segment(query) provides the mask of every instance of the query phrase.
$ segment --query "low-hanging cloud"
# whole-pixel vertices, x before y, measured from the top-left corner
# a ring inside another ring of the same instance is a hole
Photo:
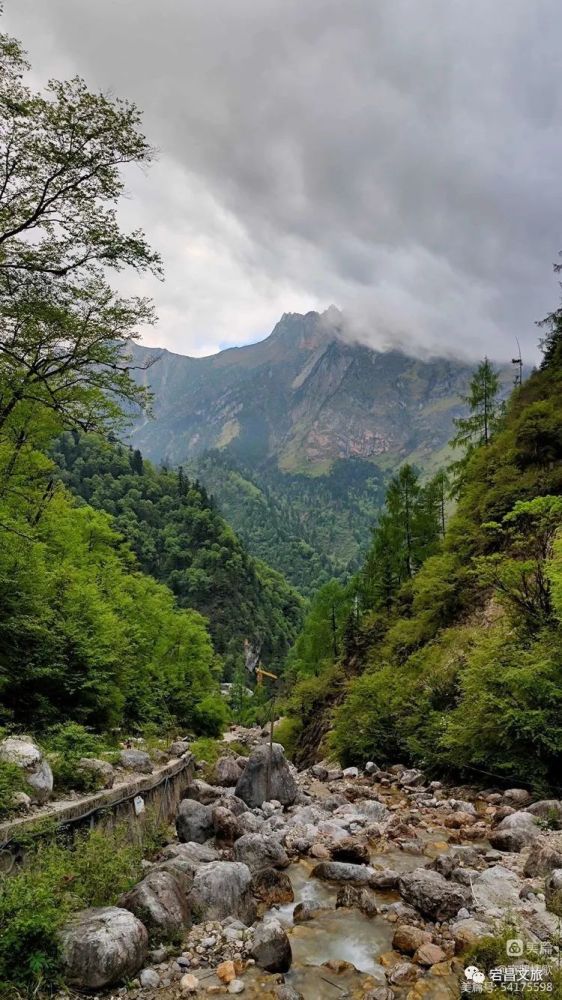
[[[557,289],[550,267],[562,243],[559,167],[562,150],[561,55],[562,9],[556,0],[250,0],[35,0],[7,0],[5,23],[27,45],[36,78],[78,72],[92,85],[134,99],[144,110],[146,132],[161,152],[148,177],[133,175],[123,218],[144,227],[165,258],[167,280],[164,286],[143,282],[156,299],[161,323],[146,339],[185,353],[205,353],[265,336],[282,311],[303,311],[336,302],[348,318],[352,334],[378,347],[399,344],[413,352],[510,357],[517,336],[531,361],[538,337],[534,322],[557,303]]]

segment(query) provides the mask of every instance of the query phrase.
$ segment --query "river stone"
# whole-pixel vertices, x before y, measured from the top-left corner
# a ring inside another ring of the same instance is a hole
[[[425,967],[430,967],[446,960],[446,954],[440,947],[430,942],[420,946],[416,951],[414,955],[414,962]]]
[[[540,829],[534,816],[526,811],[518,811],[505,817],[494,831],[490,833],[489,839],[491,846],[495,849],[507,852],[519,852],[534,840],[540,836]]]
[[[473,897],[477,908],[484,911],[497,909],[502,910],[506,908],[515,906],[518,902],[521,883],[519,879],[514,873],[502,866],[495,865],[482,872],[473,883],[472,888]]]
[[[394,934],[392,945],[395,950],[412,956],[422,945],[431,943],[432,937],[431,933],[420,928],[412,925],[403,924],[398,927]]]
[[[245,863],[218,861],[205,865],[195,873],[191,890],[188,897],[194,916],[202,920],[223,920],[227,917],[233,917],[248,925],[255,919],[256,905],[251,893],[251,871]]]
[[[144,988],[150,988],[155,989],[160,986],[160,977],[154,969],[147,968],[142,970],[139,976],[140,985]]]
[[[183,799],[180,803],[176,819],[176,829],[178,838],[182,843],[193,842],[202,844],[213,835],[214,831],[212,812],[208,807],[193,799]]]
[[[224,845],[231,845],[243,835],[245,831],[241,825],[238,817],[233,814],[230,810],[222,806],[209,807],[212,809],[212,819],[215,836],[217,843]]]
[[[340,862],[331,862],[322,862],[313,869],[311,876],[327,881],[332,881],[338,883],[346,883],[351,885],[362,886],[371,885],[372,871],[365,866]]]
[[[274,993],[277,1000],[305,1000],[302,994],[288,984],[282,984],[274,987]]]
[[[323,908],[318,904],[308,900],[304,900],[296,905],[293,911],[293,920],[294,924],[307,922],[317,917],[319,914],[323,912]]]
[[[242,773],[242,770],[234,757],[225,756],[218,759],[215,765],[213,776],[214,780],[217,785],[230,787],[236,785]]]
[[[399,873],[391,869],[383,869],[381,870],[376,870],[371,877],[370,882],[371,887],[380,891],[385,891],[397,889],[400,876]]]
[[[51,769],[42,752],[31,740],[17,737],[9,737],[0,742],[0,761],[14,764],[20,768],[27,784],[33,801],[40,804],[44,803],[49,799],[53,789],[53,775]]]
[[[382,803],[375,800],[362,800],[354,803],[354,810],[370,822],[378,823],[382,822],[388,818],[389,812],[386,806]]]
[[[118,764],[123,768],[139,773],[150,774],[153,770],[153,764],[148,753],[137,749],[125,749],[120,752],[118,759]]]
[[[532,878],[547,874],[551,871],[558,868],[562,868],[562,837],[558,836],[555,841],[542,836],[532,841],[524,866],[523,873],[526,877]]]
[[[323,782],[328,780],[328,775],[329,773],[328,768],[321,764],[315,764],[310,768],[310,772],[311,776],[318,780]]]
[[[298,788],[284,755],[284,750],[282,746],[274,743],[272,747],[272,753],[270,762],[270,749],[267,744],[256,748],[249,757],[248,762],[236,786],[236,794],[252,807],[261,806],[267,799],[277,799],[283,806],[291,805],[297,797]]]
[[[96,758],[80,758],[78,765],[78,770],[89,772],[95,775],[103,788],[108,789],[112,788],[115,780],[115,772],[113,767],[108,761],[104,761]]]
[[[247,833],[238,839],[234,845],[234,856],[237,861],[245,863],[253,873],[265,868],[274,867],[283,868],[289,866],[289,858],[285,850],[279,841],[273,837],[258,833]]]
[[[270,906],[294,902],[294,893],[290,878],[286,873],[271,867],[262,869],[253,875],[251,886],[253,895]]]
[[[340,887],[337,894],[336,903],[336,908],[356,908],[367,916],[376,916],[378,909],[375,894],[367,888],[362,888],[348,884]]]
[[[357,864],[369,864],[370,858],[370,853],[368,845],[364,842],[351,837],[335,846],[332,851],[332,860]]]
[[[408,962],[402,962],[395,965],[388,973],[388,979],[391,984],[399,986],[405,986],[416,982],[422,972],[419,966],[413,964]]]
[[[289,939],[279,920],[270,917],[259,923],[254,932],[251,954],[259,967],[266,971],[273,973],[287,973],[292,963],[292,951]]]
[[[139,883],[120,897],[119,906],[134,913],[145,925],[149,930],[162,932],[167,935],[175,933],[190,925],[190,914],[185,893],[185,880],[180,884],[179,878],[168,871],[157,870],[151,872]]]
[[[118,907],[107,907],[78,911],[63,928],[60,935],[62,966],[66,983],[79,989],[100,989],[135,975],[145,962],[148,946],[148,933],[141,921],[129,911]]]
[[[427,918],[440,921],[449,919],[457,914],[459,910],[467,903],[468,895],[466,888],[456,883],[450,883],[437,872],[422,868],[418,868],[411,872],[404,873],[399,879],[399,889],[401,896]]]
[[[451,931],[454,940],[457,953],[461,952],[466,949],[470,948],[483,938],[490,935],[490,928],[484,923],[472,917],[467,917],[456,922],[451,925]]]

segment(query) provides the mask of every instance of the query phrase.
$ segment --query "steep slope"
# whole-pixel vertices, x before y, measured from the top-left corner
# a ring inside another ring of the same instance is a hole
[[[302,600],[281,576],[251,556],[218,512],[203,487],[177,472],[156,471],[138,452],[110,444],[95,436],[66,433],[57,442],[54,452],[64,483],[90,505],[112,514],[116,528],[129,542],[142,568],[171,589],[180,606],[194,608],[206,617],[215,649],[224,660],[226,680],[246,658],[251,663],[259,653],[269,665],[280,668],[301,622]]]
[[[397,351],[380,352],[343,340],[341,315],[333,307],[325,313],[285,314],[268,339],[256,344],[224,351],[210,358],[190,358],[150,349],[136,348],[135,362],[154,362],[148,370],[139,375],[155,392],[154,419],[139,422],[133,432],[133,441],[150,458],[177,464],[213,448],[226,449],[247,465],[273,459],[281,469],[291,472],[325,471],[335,459],[356,457],[393,467],[412,456],[421,463],[445,445],[450,436],[452,418],[461,412],[460,396],[465,391],[470,370],[463,363],[442,359],[420,361]]]

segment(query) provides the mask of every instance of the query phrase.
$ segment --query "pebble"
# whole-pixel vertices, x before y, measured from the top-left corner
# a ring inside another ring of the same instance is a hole
[[[183,993],[189,994],[196,993],[199,988],[199,980],[194,975],[190,974],[185,974],[181,979],[179,984],[181,989]]]
[[[150,968],[147,968],[142,970],[139,977],[140,981],[140,985],[144,988],[157,988],[160,984],[160,977],[156,971]]]
[[[238,979],[234,979],[229,983],[228,990],[228,994],[239,994],[243,992],[245,988],[245,985],[242,980]]]

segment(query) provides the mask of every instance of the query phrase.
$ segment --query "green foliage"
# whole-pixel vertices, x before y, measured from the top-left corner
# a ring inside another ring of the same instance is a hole
[[[106,442],[94,435],[80,436],[68,433],[59,438],[54,452],[64,482],[88,503],[111,514],[116,528],[129,542],[143,570],[170,587],[181,607],[193,607],[206,617],[215,648],[224,660],[226,678],[232,677],[245,652],[246,645],[261,653],[262,659],[275,670],[280,668],[299,627],[302,616],[302,600],[280,575],[251,557],[217,511],[212,500],[200,484],[189,480],[182,469],[172,472],[157,470],[137,452]]]
[[[289,655],[288,668],[291,674],[299,678],[319,674],[328,664],[337,660],[342,650],[342,643],[345,626],[352,607],[352,594],[334,579],[321,588],[313,599],[304,623],[303,629]]]
[[[95,830],[80,838],[70,850],[54,842],[41,842],[24,867],[12,875],[0,875],[0,985],[7,989],[18,987],[31,993],[57,980],[59,972],[58,932],[72,911],[91,906],[110,905],[142,876],[142,844],[134,846],[128,842],[125,829],[119,828],[112,833],[107,830]]]
[[[467,462],[474,450],[482,445],[487,446],[494,431],[497,427],[501,412],[501,407],[498,401],[500,386],[500,376],[486,357],[478,366],[471,381],[468,395],[462,399],[469,409],[469,416],[453,420],[458,432],[451,442],[453,448],[463,449],[463,457],[453,465],[452,470],[455,474],[457,492],[462,481]]]
[[[29,792],[28,787],[20,767],[14,764],[8,762],[0,761],[0,818],[10,811],[13,807],[14,803],[14,796],[19,792]]]

